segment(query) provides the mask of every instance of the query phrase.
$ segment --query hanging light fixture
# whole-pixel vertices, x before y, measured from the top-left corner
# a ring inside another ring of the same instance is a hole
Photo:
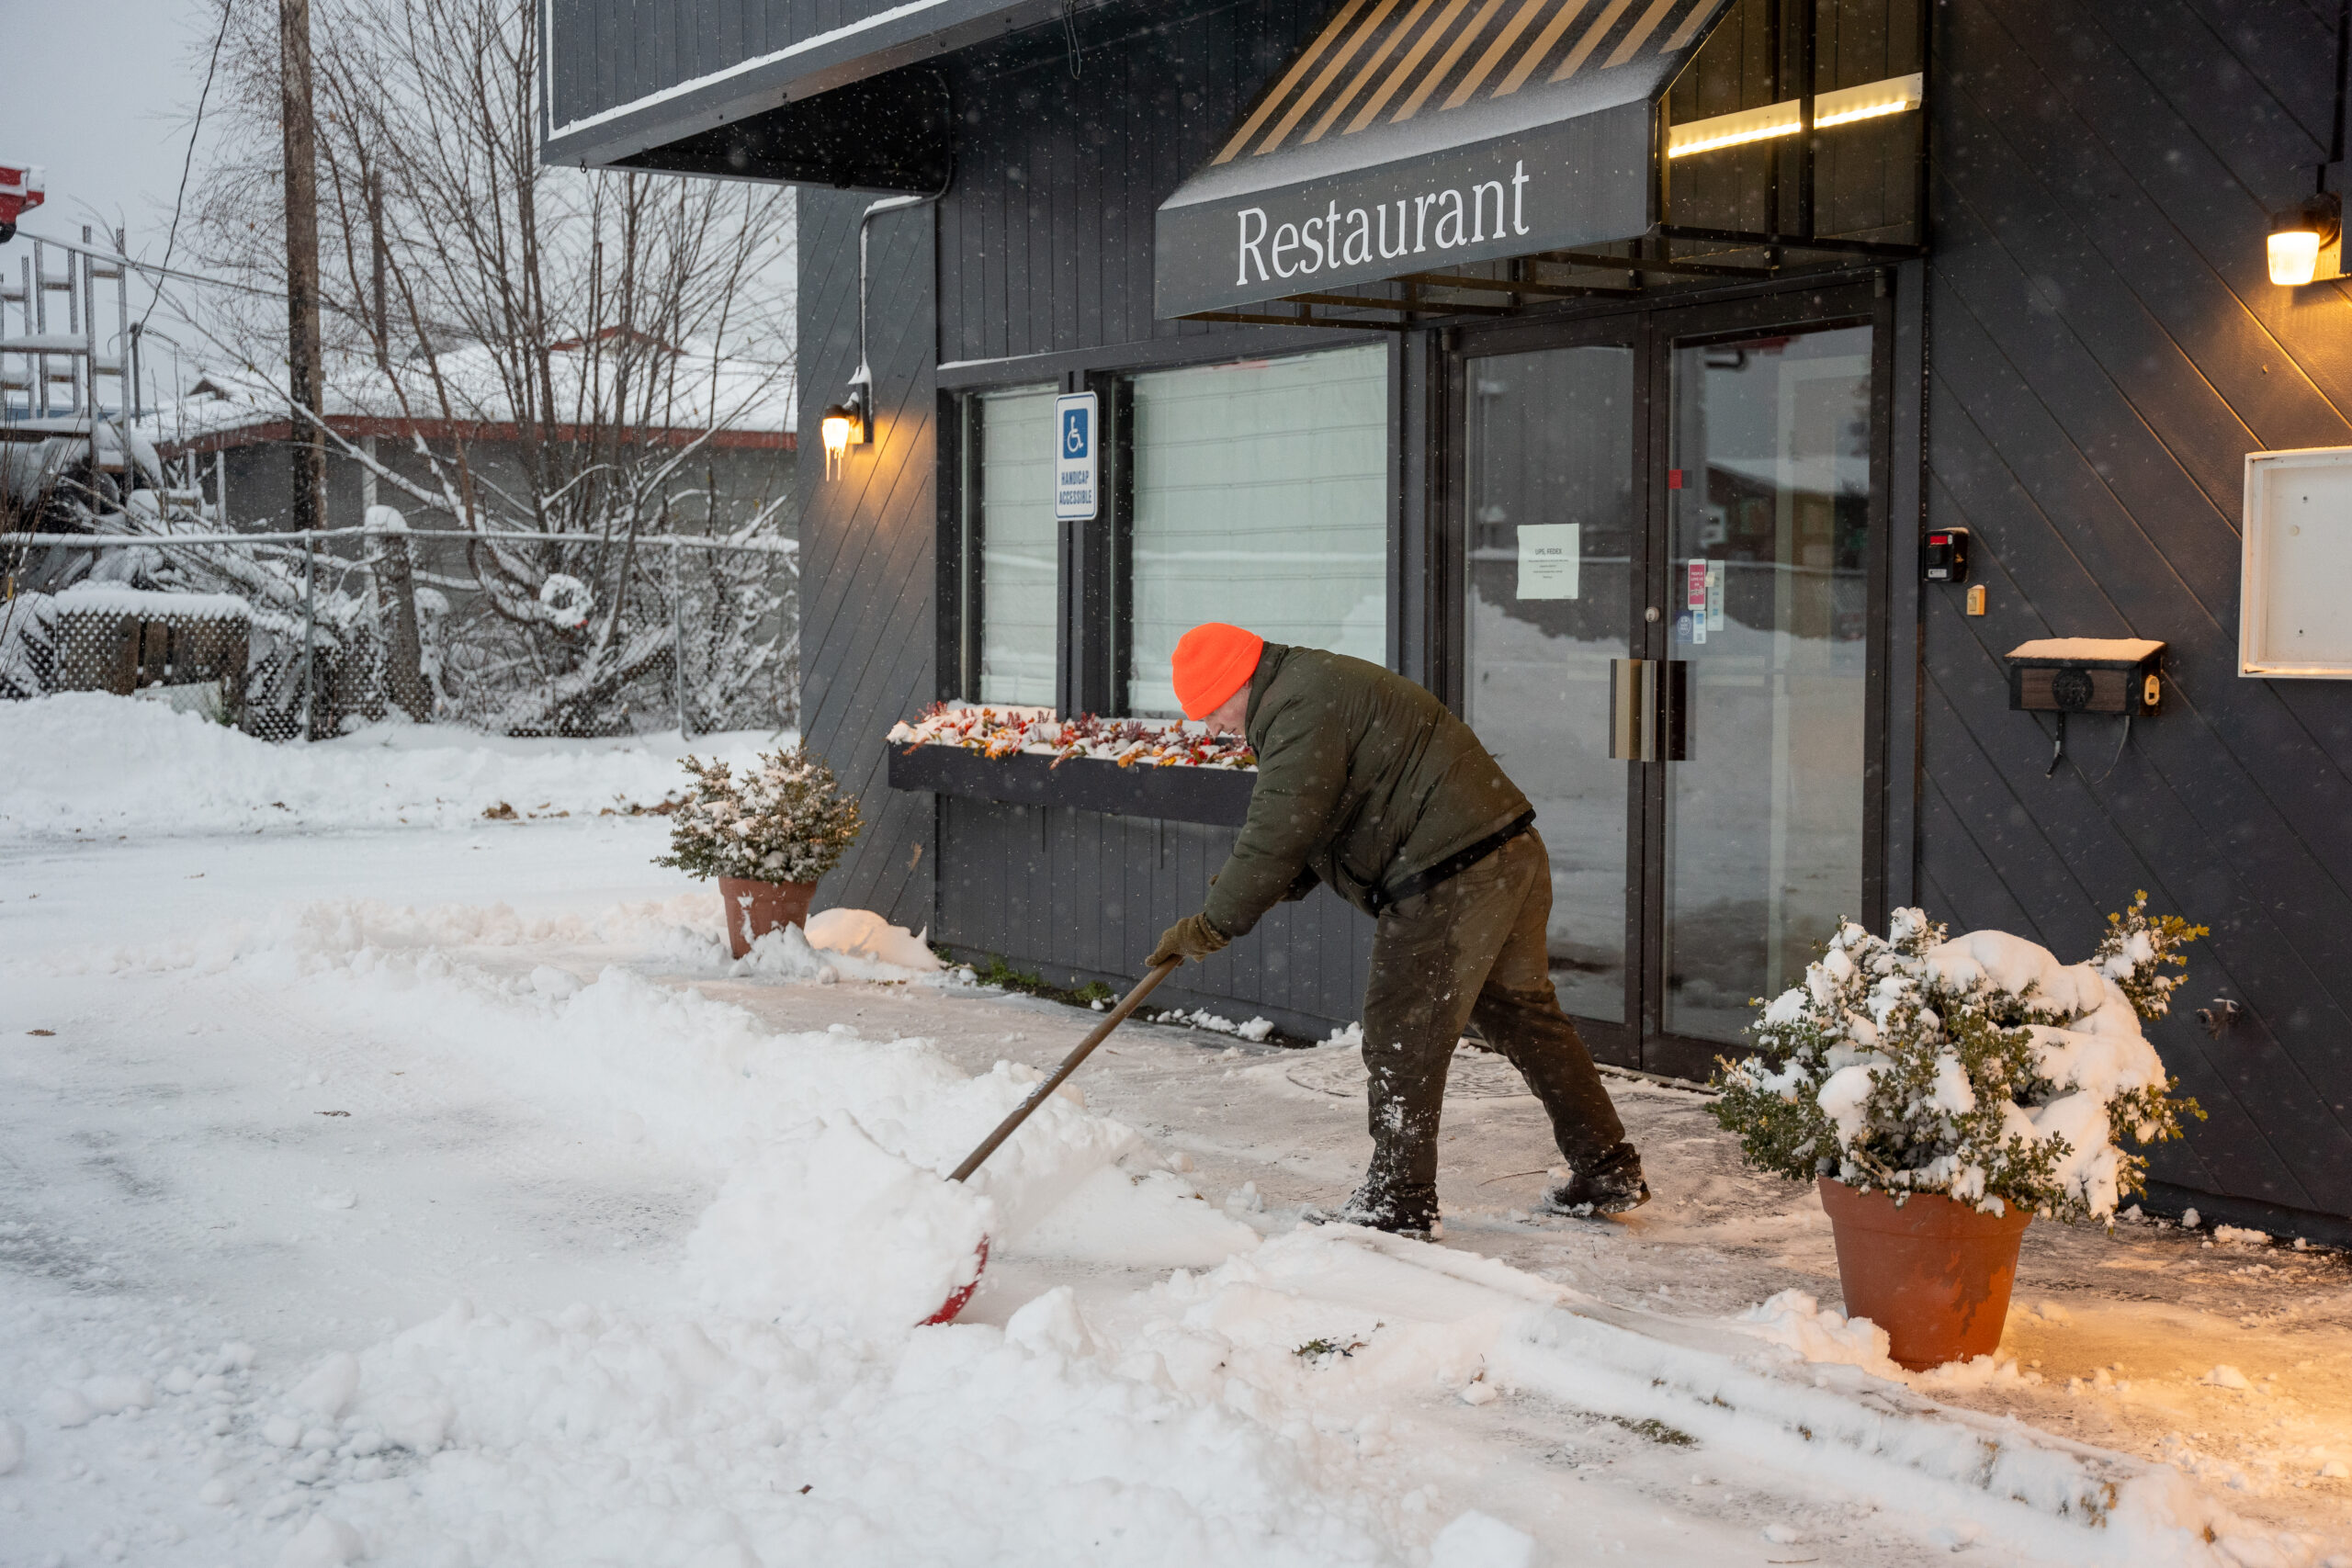
[[[2314,194],[2273,218],[2267,241],[2267,272],[2273,285],[2290,287],[2342,277],[2342,197],[2328,188],[2330,171],[2342,168],[2346,154],[2346,81],[2347,63],[2352,63],[2352,0],[2339,0],[2335,69],[2334,113],[2328,159],[2318,167]]]

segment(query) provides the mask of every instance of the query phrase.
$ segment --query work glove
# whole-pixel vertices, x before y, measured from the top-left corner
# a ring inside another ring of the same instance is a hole
[[[1148,968],[1156,968],[1172,960],[1200,961],[1227,946],[1230,940],[1216,929],[1203,914],[1194,914],[1181,920],[1165,931],[1147,963]]]

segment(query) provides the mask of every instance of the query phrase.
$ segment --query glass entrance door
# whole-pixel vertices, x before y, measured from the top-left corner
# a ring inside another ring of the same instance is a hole
[[[1629,337],[1472,359],[1464,366],[1466,543],[1464,715],[1534,806],[1552,863],[1554,899],[1548,939],[1552,976],[1566,1009],[1596,1025],[1594,1048],[1625,1057],[1634,1002],[1629,983],[1626,870],[1632,825],[1624,765],[1609,760],[1611,664],[1629,655],[1643,521],[1636,485],[1637,346]]]
[[[1533,803],[1553,862],[1552,972],[1556,989],[1600,1058],[1679,1077],[1701,1077],[1753,1018],[1752,1002],[1793,982],[1842,918],[1873,920],[1872,681],[1873,577],[1883,561],[1879,336],[1867,306],[1841,319],[1775,320],[1769,300],[1612,318],[1534,341],[1494,334],[1462,359],[1463,714]],[[1611,759],[1611,666],[1634,659],[1683,666],[1644,688],[1684,694],[1683,744],[1672,761]]]
[[[1871,327],[1860,325],[1672,346],[1665,504],[1672,659],[1688,661],[1689,729],[1685,760],[1664,765],[1662,1032],[1669,1035],[1729,1045],[1753,1018],[1752,998],[1773,996],[1799,977],[1843,918],[1871,919],[1862,906],[1869,528],[1871,484]]]

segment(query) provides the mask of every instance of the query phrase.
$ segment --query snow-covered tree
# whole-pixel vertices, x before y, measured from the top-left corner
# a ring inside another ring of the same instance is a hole
[[[377,470],[379,487],[420,530],[464,530],[471,592],[453,602],[442,686],[462,716],[502,728],[594,734],[628,726],[631,713],[666,712],[679,661],[710,708],[741,712],[745,694],[775,687],[776,722],[787,722],[796,681],[797,577],[789,556],[686,556],[644,547],[647,537],[678,531],[785,544],[784,460],[773,492],[744,495],[718,482],[713,439],[755,417],[768,429],[787,423],[792,385],[789,197],[774,186],[543,167],[536,122],[539,39],[530,0],[313,0],[312,14],[328,407],[394,421],[405,461],[379,460],[329,431],[330,446]],[[212,268],[266,278],[282,274],[278,57],[275,7],[227,5],[228,149],[196,189],[197,246]],[[211,297],[188,307],[235,377],[283,396],[284,316],[269,300]]]
[[[2052,1217],[2106,1219],[2144,1180],[2145,1157],[2129,1148],[2179,1135],[2182,1114],[2202,1114],[2193,1100],[2181,1100],[2139,1026],[2167,1012],[2182,946],[2207,931],[2176,917],[2148,918],[2144,892],[2110,926],[2088,963],[2064,965],[2045,948],[2008,933],[1985,930],[1953,939],[1918,909],[1895,910],[1887,939],[1845,922],[1800,984],[1770,1001],[1751,1031],[1762,1054],[1722,1066],[1715,1120],[1739,1135],[1747,1163],[1798,1181],[1826,1175],[1864,1190],[1940,1193],[1994,1213],[2013,1203]]]

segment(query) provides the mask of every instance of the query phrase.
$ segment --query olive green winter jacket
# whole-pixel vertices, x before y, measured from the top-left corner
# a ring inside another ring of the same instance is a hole
[[[1525,818],[1532,807],[1464,723],[1419,684],[1367,661],[1324,650],[1267,643],[1250,682],[1244,733],[1258,757],[1258,773],[1245,825],[1209,892],[1204,913],[1228,938],[1245,934],[1277,900],[1305,897],[1318,878],[1360,909],[1376,913],[1385,892]]]

